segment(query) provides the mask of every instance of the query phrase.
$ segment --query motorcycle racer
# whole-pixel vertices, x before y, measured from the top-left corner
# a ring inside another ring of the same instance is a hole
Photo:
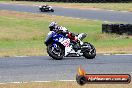
[[[45,5],[39,6],[39,8],[41,12],[45,12],[49,11],[54,12],[54,8],[53,10],[52,6],[50,6],[46,4]]]
[[[57,33],[63,34],[63,35],[68,37],[71,41],[71,42],[73,45],[73,49],[76,51],[80,48],[79,45],[76,44],[79,42],[77,37],[76,37],[74,33],[70,32],[64,27],[58,25],[57,22],[51,22],[49,25],[50,32],[51,31],[53,31]]]
[[[52,31],[63,34],[65,36],[66,36],[71,40],[75,42],[79,41],[78,40],[74,33],[68,31],[65,27],[59,26],[58,26],[57,22],[52,22],[49,24],[49,28],[51,32]]]
[[[46,4],[41,7],[43,8],[49,7],[49,10],[53,9],[51,8],[53,7]]]
[[[44,44],[45,44],[47,48],[47,52],[49,55],[51,57],[56,60],[60,60],[64,57],[76,57],[83,56],[88,59],[92,59],[95,58],[96,54],[96,50],[93,45],[87,42],[83,42],[82,40],[86,37],[86,34],[85,33],[81,33],[76,35],[75,34],[70,32],[64,27],[60,26],[55,22],[51,22],[49,25],[49,27],[50,31],[49,31],[45,40],[44,39]]]

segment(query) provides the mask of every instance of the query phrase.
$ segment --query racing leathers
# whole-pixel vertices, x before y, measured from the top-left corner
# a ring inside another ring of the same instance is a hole
[[[78,50],[79,46],[77,45],[78,39],[75,35],[74,33],[70,32],[64,27],[60,26],[56,26],[55,29],[51,30],[57,33],[63,34],[63,35],[68,37],[71,41],[71,43],[73,44],[73,48],[76,52]]]
[[[56,26],[55,29],[52,30],[52,31],[63,34],[65,36],[66,36],[71,40],[75,42],[79,41],[78,40],[74,33],[70,32],[64,27],[60,26]]]

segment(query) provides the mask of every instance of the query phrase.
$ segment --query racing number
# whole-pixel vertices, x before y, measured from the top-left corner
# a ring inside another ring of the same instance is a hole
[[[69,39],[63,41],[63,45],[66,47],[68,47],[70,43]]]

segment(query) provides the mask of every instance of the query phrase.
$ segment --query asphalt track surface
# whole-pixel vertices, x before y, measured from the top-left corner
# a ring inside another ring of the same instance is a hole
[[[132,76],[132,55],[97,55],[95,59],[92,60],[83,58],[84,57],[75,58],[71,58],[69,57],[62,60],[52,60],[50,57],[46,56],[42,56],[24,57],[6,57],[0,58],[0,81],[1,83],[10,82],[20,82],[39,81],[48,81],[65,80],[75,80],[75,77],[77,73],[77,69],[80,65],[85,69],[88,74],[96,73],[100,73],[104,74],[106,73],[110,74],[111,73],[120,74],[124,73],[125,74],[131,74]]]
[[[64,16],[77,18],[86,19],[100,20],[105,21],[115,22],[119,22],[132,23],[132,12],[126,12],[114,11],[98,10],[88,10],[76,9],[68,8],[54,7],[55,11],[56,12],[51,13],[53,12],[40,12],[38,6],[33,6],[21,5],[5,4],[0,4],[0,10],[10,10],[24,12],[28,12],[40,14],[44,14],[55,15]]]
[[[131,74],[132,76],[132,55],[97,55],[97,57],[95,59],[91,60],[86,59],[82,57],[78,58],[65,58],[62,60],[53,60],[49,57],[47,56],[43,56],[23,57],[1,57],[0,60],[0,81],[1,83],[10,82],[18,82],[27,81],[25,82],[32,81],[46,81],[65,80],[75,80],[75,77],[77,73],[77,68],[81,65],[86,71],[86,72],[91,74],[94,73],[100,73],[104,74],[106,73],[111,74],[109,73],[120,74]],[[79,18],[87,19],[91,19],[107,21],[115,21],[113,22],[120,21],[130,23],[132,23],[132,13],[130,12],[109,11],[101,10],[87,10],[71,9],[65,8],[55,7],[55,12],[53,13],[45,13],[39,12],[38,7],[36,6],[17,5],[5,4],[0,4],[0,10],[10,10],[24,12],[28,12],[40,14],[45,14],[56,15],[72,17]]]

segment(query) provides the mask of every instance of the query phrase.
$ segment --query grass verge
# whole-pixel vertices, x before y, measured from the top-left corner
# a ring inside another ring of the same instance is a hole
[[[53,16],[42,14],[22,13],[21,12],[9,11],[0,10],[0,52],[0,56],[6,56],[25,55],[33,55],[31,56],[38,55],[46,55],[46,48],[44,44],[43,43],[46,36],[49,31],[48,26],[48,24],[52,21],[57,21],[58,23],[59,24],[66,27],[67,28],[71,31],[76,33],[80,33],[83,32],[88,34],[88,37],[83,41],[87,41],[91,43],[96,46],[97,52],[98,53],[132,53],[132,38],[131,36],[123,35],[123,36],[112,34],[102,34],[101,31],[101,27],[102,23],[101,21],[97,21],[78,19],[68,17],[54,16]]]
[[[1,1],[1,3],[7,3],[20,4],[35,5],[39,5],[48,4],[54,6],[64,7],[68,8],[72,8],[87,9],[103,9],[110,10],[125,11],[132,11],[132,3],[67,3],[57,2],[59,3],[55,2],[33,2],[19,1],[10,1],[4,2],[6,1]]]
[[[79,85],[75,82],[54,82],[40,83],[34,83],[30,82],[32,83],[28,82],[30,83],[26,83],[14,84],[2,84],[1,83],[0,88],[83,88],[81,87],[86,88],[131,88],[132,86],[132,84],[86,84],[82,86]]]

